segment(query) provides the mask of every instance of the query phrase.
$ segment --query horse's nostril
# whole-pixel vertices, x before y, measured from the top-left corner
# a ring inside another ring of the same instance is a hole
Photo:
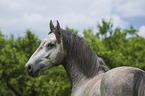
[[[28,64],[28,62],[25,66],[26,70],[29,75],[32,75],[33,73],[33,65],[32,64]]]
[[[28,72],[31,72],[32,70],[32,69],[31,65],[28,65]]]

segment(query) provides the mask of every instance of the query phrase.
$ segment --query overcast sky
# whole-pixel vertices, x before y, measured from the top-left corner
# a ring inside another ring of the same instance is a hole
[[[0,0],[0,29],[4,35],[9,35],[10,33],[19,36],[17,35],[23,36],[27,29],[29,29],[34,33],[41,39],[45,38],[49,31],[49,27],[48,24],[50,20],[59,20],[61,27],[64,28],[67,26],[70,28],[73,28],[80,31],[80,33],[81,33],[83,29],[87,29],[90,27],[94,29],[96,28],[97,24],[97,22],[101,22],[102,18],[107,20],[112,19],[112,21],[115,27],[119,26],[120,27],[124,29],[129,28],[130,24],[134,26],[134,28],[138,29],[140,35],[145,37],[145,0]],[[56,22],[53,23],[56,24]]]

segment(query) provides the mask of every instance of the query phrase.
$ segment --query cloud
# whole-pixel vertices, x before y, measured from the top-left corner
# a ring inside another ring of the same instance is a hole
[[[113,15],[112,14],[111,19],[115,28],[118,27],[122,28],[123,29],[127,27],[128,26],[129,26],[128,22],[125,21],[121,19],[119,15]]]
[[[126,0],[128,1],[124,0],[120,1],[122,0],[114,0],[114,9],[115,7],[114,12],[120,14],[121,16],[128,17],[143,16],[145,16],[145,8],[144,3],[145,5],[145,0]]]
[[[119,27],[118,26],[122,28],[126,28],[125,27],[128,23],[124,21],[116,14],[111,14],[112,8],[112,3],[114,3],[108,0],[96,0],[98,1],[94,1],[90,3],[91,2],[86,2],[90,4],[87,4],[87,6],[83,6],[83,3],[82,6],[80,5],[81,8],[77,7],[79,6],[74,7],[80,9],[76,11],[77,10],[71,11],[73,12],[63,14],[58,16],[49,17],[49,19],[55,20],[56,19],[60,20],[61,23],[62,21],[62,25],[64,25],[66,25],[62,27],[69,26],[71,28],[77,29],[82,31],[82,29],[86,29],[90,27],[96,28],[97,26],[97,22],[101,23],[102,19],[106,19],[108,22],[111,18],[112,19],[112,23],[113,21],[115,27]]]
[[[145,25],[142,25],[139,29],[138,35],[139,35],[145,38]]]
[[[5,31],[9,32],[13,30],[14,34],[20,33],[18,31],[24,32],[25,30],[29,28],[36,31],[35,32],[35,33],[40,36],[40,32],[40,31],[44,31],[42,33],[47,33],[48,29],[48,21],[52,19],[53,20],[59,20],[61,24],[61,25],[64,29],[67,26],[78,30],[82,30],[89,27],[93,27],[97,25],[97,21],[101,21],[102,17],[103,18],[109,17],[111,10],[111,3],[107,0],[105,0],[106,4],[105,2],[104,4],[102,0],[94,1],[90,2],[89,0],[82,0],[75,2],[65,0],[62,2],[54,0],[54,1],[49,2],[46,0],[45,1],[45,3],[43,3],[38,0],[35,1],[35,3],[31,1],[27,0],[23,1],[17,1],[19,2],[13,1],[14,2],[11,1],[9,2],[6,0],[4,2],[0,4],[0,5],[4,5],[0,10],[4,12],[4,11],[6,12],[2,14],[3,18],[0,18],[0,22],[2,30],[2,32]]]
[[[118,27],[125,28],[130,24],[121,18],[121,16],[131,16],[129,15],[128,14],[133,14],[133,12],[135,12],[133,16],[142,16],[140,15],[145,13],[141,11],[143,10],[144,6],[142,6],[143,1],[141,0],[137,1],[133,0],[134,1],[116,0],[92,0],[91,2],[88,0],[75,0],[71,1],[65,0],[45,0],[41,1],[39,0],[35,0],[35,2],[32,0],[18,0],[20,1],[15,0],[11,1],[7,0],[1,0],[0,3],[0,27],[2,31],[6,36],[10,33],[23,35],[23,34],[27,29],[31,29],[34,32],[42,39],[45,37],[48,32],[48,24],[50,20],[59,20],[61,26],[64,28],[67,26],[71,28],[73,28],[80,31],[81,32],[85,29],[92,27],[96,30],[98,21],[100,24],[102,19],[106,19],[108,22],[111,17],[114,27]],[[138,11],[131,11],[136,8],[138,6],[134,4],[136,3],[142,5],[138,7]],[[129,3],[130,3],[132,7],[127,7]],[[120,13],[118,15],[117,11],[118,12]],[[129,9],[130,8],[132,8],[134,9],[130,9]],[[124,14],[126,14],[128,15],[124,15]],[[128,9],[124,9],[127,8],[128,8]]]

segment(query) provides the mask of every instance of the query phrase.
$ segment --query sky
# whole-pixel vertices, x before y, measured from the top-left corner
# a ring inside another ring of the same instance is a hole
[[[114,29],[116,27],[120,27],[123,29],[128,29],[132,24],[134,28],[139,30],[138,34],[141,36],[145,37],[145,0],[0,0],[0,29],[2,33],[2,34],[6,35],[13,34],[16,36],[24,36],[25,32],[28,30],[30,30],[37,35],[40,39],[44,39],[47,35],[50,29],[49,28],[49,23],[52,19],[55,26],[56,22],[57,19],[64,30],[67,25],[70,28],[74,28],[74,29],[79,31],[80,35],[82,33],[84,29],[93,28],[97,33],[97,22],[101,23],[101,20],[104,19],[108,21],[111,19],[114,25]]]

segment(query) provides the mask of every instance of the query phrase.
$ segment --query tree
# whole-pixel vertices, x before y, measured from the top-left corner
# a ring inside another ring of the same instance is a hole
[[[41,76],[37,78],[33,78],[29,76],[26,72],[25,67],[24,67],[26,63],[30,57],[39,45],[40,44],[40,40],[37,38],[35,34],[34,34],[29,30],[25,33],[27,34],[23,37],[19,37],[16,39],[15,40],[13,34],[9,39],[5,39],[4,36],[5,35],[0,34],[1,49],[0,52],[0,80],[0,96],[10,96],[8,95],[16,96],[41,96],[45,95],[54,96],[60,96],[69,95],[70,93],[70,84],[64,69],[62,66],[60,66],[56,68],[51,69],[48,74],[48,71],[44,72]],[[49,79],[48,77],[49,75]]]
[[[5,38],[5,37],[0,31],[0,96],[10,96],[8,95],[15,96],[70,96],[71,90],[71,85],[68,78],[64,68],[61,66],[55,67],[49,70],[42,73],[41,73],[40,77],[34,78],[31,77],[27,74],[24,66],[30,57],[40,44],[40,41],[36,35],[34,34],[29,30],[28,29],[24,37],[18,37],[16,40],[12,34],[10,38]],[[124,30],[118,27],[114,29],[111,20],[108,22],[104,20],[102,20],[102,24],[98,24],[98,29],[100,30],[95,35],[92,29],[84,30],[83,34],[83,38],[88,42],[91,47],[99,57],[103,58],[105,62],[110,69],[116,67],[124,66],[128,66],[137,67],[142,69],[145,70],[145,63],[144,65],[145,59],[145,46],[144,41],[145,43],[145,38],[142,37],[137,35],[138,31],[131,26],[130,29],[124,29]],[[66,29],[72,31],[77,34],[78,32],[77,30],[71,29],[67,27]]]
[[[113,30],[113,23],[112,25],[111,21],[107,22],[104,20],[102,20],[102,25],[100,24],[98,24],[99,32],[95,34],[94,35],[91,29],[89,29],[84,31],[84,37],[85,39],[96,53],[96,54],[104,59],[109,68],[111,68],[123,66],[128,66],[137,67],[142,69],[145,70],[145,66],[144,61],[145,63],[145,56],[142,54],[145,54],[145,46],[143,42],[145,42],[145,39],[142,37],[137,35],[137,33],[138,31],[131,26],[130,29],[125,29],[121,31],[121,28],[118,27]],[[127,36],[132,35],[129,37]],[[99,37],[102,36],[102,38]],[[107,35],[108,34],[110,35]]]

